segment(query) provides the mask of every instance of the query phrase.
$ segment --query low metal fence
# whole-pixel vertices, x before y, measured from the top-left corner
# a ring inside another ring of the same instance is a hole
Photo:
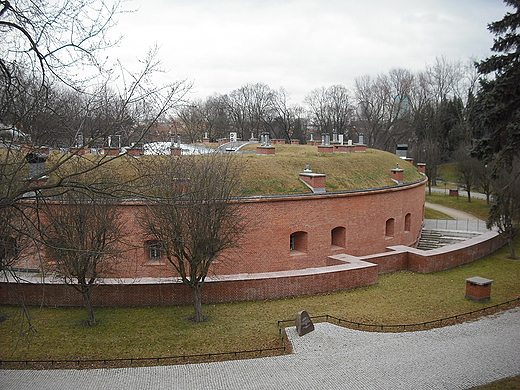
[[[461,231],[468,232],[475,232],[484,233],[490,230],[486,227],[486,222],[481,220],[449,220],[429,219],[425,219],[423,224],[423,228],[429,229],[440,230]]]
[[[483,308],[464,313],[443,318],[419,323],[409,324],[394,324],[388,325],[363,323],[352,321],[336,317],[328,314],[317,316],[311,316],[311,320],[324,320],[321,322],[331,322],[331,320],[335,321],[339,325],[351,328],[363,330],[387,332],[408,331],[425,330],[430,328],[443,326],[453,322],[457,322],[465,318],[471,317],[479,313],[485,314],[487,312],[495,311],[503,306],[516,306],[520,301],[520,297],[518,298]],[[283,329],[282,323],[294,323],[295,319],[291,320],[286,320],[278,321],[278,325],[279,329]]]
[[[65,359],[61,360],[57,359],[47,360],[0,360],[0,368],[5,369],[11,368],[22,369],[41,369],[74,368],[101,368],[130,367],[173,364],[183,364],[207,362],[221,360],[227,360],[231,357],[236,359],[241,358],[249,358],[267,356],[271,352],[282,354],[286,349],[285,340],[282,346],[278,347],[238,351],[196,354],[190,354],[160,357],[127,358],[105,359]]]

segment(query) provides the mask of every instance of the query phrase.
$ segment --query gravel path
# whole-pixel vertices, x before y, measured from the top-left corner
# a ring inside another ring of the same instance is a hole
[[[316,324],[316,330],[302,337],[297,335],[294,327],[286,329],[295,349],[293,355],[244,360],[172,366],[115,369],[77,370],[0,370],[0,389],[37,389],[46,390],[73,389],[77,390],[90,389],[263,389],[365,389],[404,389],[409,390],[466,389],[508,377],[520,375],[520,307],[494,315],[482,318],[476,321],[425,331],[401,333],[376,333],[352,330],[326,323]]]

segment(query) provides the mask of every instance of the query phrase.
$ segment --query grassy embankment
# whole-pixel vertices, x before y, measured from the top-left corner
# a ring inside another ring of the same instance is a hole
[[[316,146],[308,146],[276,145],[276,156],[264,156],[253,154],[237,155],[239,161],[244,161],[243,168],[243,195],[269,195],[303,193],[311,191],[299,180],[298,176],[309,164],[313,173],[327,174],[327,191],[355,190],[366,188],[375,188],[396,185],[390,178],[390,170],[395,168],[397,163],[404,171],[404,183],[414,182],[423,178],[412,165],[392,154],[370,149],[365,153],[337,153],[329,154],[317,153]]]
[[[294,145],[276,145],[276,156],[265,156],[250,154],[236,155],[236,161],[241,168],[242,189],[237,195],[241,196],[264,195],[275,195],[305,193],[311,192],[299,179],[299,175],[309,164],[313,172],[327,175],[327,191],[353,190],[391,186],[396,185],[390,178],[390,171],[398,164],[404,171],[404,182],[408,183],[423,179],[412,165],[393,154],[371,149],[364,153],[336,153],[330,154],[318,153],[316,146]],[[74,179],[102,182],[102,179],[111,183],[131,184],[127,190],[139,190],[140,176],[156,169],[156,160],[168,158],[164,156],[143,156],[138,159],[126,156],[113,158],[102,155],[88,155],[68,160],[49,176],[51,183],[69,175],[101,164],[102,166],[80,177],[73,176]],[[55,151],[49,156],[47,166],[54,166],[68,157]],[[22,153],[14,153],[12,158],[23,159]],[[255,145],[247,147],[254,151]],[[205,158],[202,156],[194,158]]]

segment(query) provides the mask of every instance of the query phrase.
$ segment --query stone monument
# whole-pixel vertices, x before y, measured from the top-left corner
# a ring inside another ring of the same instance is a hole
[[[312,321],[309,315],[306,311],[300,311],[296,316],[296,328],[299,336],[302,336],[314,330],[314,326]]]

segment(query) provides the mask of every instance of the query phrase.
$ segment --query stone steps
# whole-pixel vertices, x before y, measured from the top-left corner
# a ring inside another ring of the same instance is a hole
[[[476,232],[456,231],[448,231],[429,229],[422,229],[421,236],[417,248],[423,250],[430,250],[453,244],[462,242],[474,237],[480,234]]]

